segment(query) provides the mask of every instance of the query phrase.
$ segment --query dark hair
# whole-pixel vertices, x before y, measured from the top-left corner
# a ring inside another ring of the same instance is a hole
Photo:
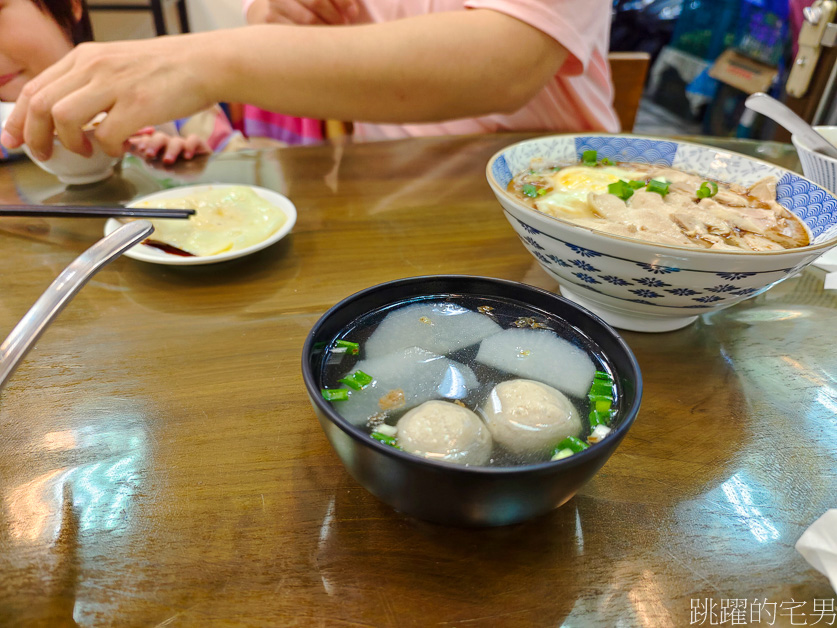
[[[93,39],[93,35],[86,0],[77,0],[81,5],[81,18],[76,21],[73,11],[73,0],[32,0],[42,11],[47,12],[67,34],[75,45]]]

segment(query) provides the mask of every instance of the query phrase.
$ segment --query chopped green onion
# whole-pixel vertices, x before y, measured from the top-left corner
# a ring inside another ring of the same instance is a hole
[[[553,450],[552,454],[554,455],[564,449],[569,449],[575,453],[578,453],[590,447],[578,438],[570,436],[562,440]]]
[[[349,391],[346,389],[340,388],[342,389],[322,389],[321,393],[324,399],[328,401],[335,401],[348,400],[349,396]]]
[[[633,190],[628,183],[623,180],[619,180],[608,185],[608,193],[613,194],[626,202],[633,194]]]
[[[536,197],[538,193],[538,188],[534,184],[529,183],[522,185],[522,191],[524,195],[531,197]]]
[[[554,461],[569,457],[575,453],[570,449],[563,449],[556,452],[552,455],[551,460]]]
[[[612,384],[607,382],[597,381],[593,382],[587,396],[591,398],[596,397],[612,398]]]
[[[697,199],[709,198],[715,196],[718,192],[718,187],[716,183],[709,181],[704,181],[701,185],[696,192]]]
[[[597,165],[597,150],[585,150],[582,155],[582,163],[587,166],[593,166]]]
[[[397,449],[401,449],[397,444],[397,440],[395,436],[386,435],[379,432],[372,432],[371,435],[372,438],[378,441],[391,446]]]
[[[638,189],[646,186],[646,182],[644,181],[635,180],[631,180],[626,183],[633,189]]]
[[[346,349],[348,353],[354,355],[359,353],[359,344],[354,342],[338,339],[335,343],[335,347],[340,348]]]
[[[539,188],[537,192],[537,196],[541,196],[546,194],[548,191],[548,189],[546,188]]]
[[[659,194],[664,197],[669,191],[670,182],[653,179],[648,183],[647,188],[646,188],[648,192],[654,192]]]
[[[613,161],[609,158],[605,157],[601,159],[601,164],[607,166],[611,166],[615,165]]]
[[[592,410],[589,414],[588,418],[591,428],[594,428],[598,425],[603,425],[608,426],[610,421],[611,413],[610,411],[604,412],[597,412],[596,410]]]
[[[613,413],[612,407],[614,398],[613,381],[609,373],[602,371],[596,371],[593,382],[588,393],[591,410],[588,416],[591,427],[594,428],[598,425],[603,425],[608,426]]]
[[[362,371],[358,370],[346,377],[339,380],[338,381],[345,384],[355,390],[361,390],[374,381],[374,378]]]

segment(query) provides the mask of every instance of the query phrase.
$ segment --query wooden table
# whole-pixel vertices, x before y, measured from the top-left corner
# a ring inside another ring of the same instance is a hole
[[[443,273],[488,275],[558,289],[514,236],[484,178],[484,167],[491,154],[522,136],[504,135],[290,149],[232,155],[163,171],[128,157],[119,176],[92,186],[68,190],[26,160],[0,166],[0,202],[117,202],[172,185],[215,181],[242,182],[274,188],[294,200],[300,217],[291,235],[267,250],[226,264],[177,268],[121,258],[95,276],[48,330],[0,394],[0,626],[112,625],[117,626],[678,626],[717,623],[730,600],[745,600],[748,622],[757,600],[763,624],[775,610],[773,625],[828,625],[836,594],[792,547],[804,529],[837,502],[837,353],[832,349],[837,296],[822,290],[824,272],[813,267],[759,296],[675,332],[657,335],[624,332],[644,372],[643,407],[630,433],[600,473],[567,505],[534,521],[498,529],[451,529],[407,518],[376,500],[348,476],[321,432],[302,386],[299,355],[305,336],[320,315],[338,300],[373,284],[407,276]],[[8,332],[56,275],[102,234],[102,220],[4,218],[0,224],[0,338]],[[797,168],[789,146],[717,141]]]

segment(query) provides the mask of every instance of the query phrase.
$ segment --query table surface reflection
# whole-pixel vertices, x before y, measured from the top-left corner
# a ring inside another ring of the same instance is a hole
[[[308,403],[300,372],[300,351],[308,330],[329,306],[364,287],[401,277],[446,273],[495,276],[557,290],[557,286],[518,242],[485,181],[484,168],[489,157],[521,134],[306,147],[218,156],[165,170],[128,156],[119,174],[100,184],[68,189],[24,159],[0,167],[0,202],[94,203],[125,202],[139,195],[186,183],[239,182],[273,188],[294,200],[300,216],[292,234],[265,251],[211,267],[169,267],[120,258],[95,276],[52,325],[13,376],[0,398],[0,625],[493,626],[682,626],[720,618],[727,600],[745,600],[773,604],[773,625],[811,625],[835,595],[827,581],[793,549],[802,531],[835,503],[837,456],[837,357],[831,345],[837,297],[822,289],[824,272],[813,267],[764,293],[676,332],[656,335],[623,332],[643,370],[645,387],[642,409],[631,431],[601,472],[563,507],[534,521],[499,529],[449,529],[405,517],[373,498],[347,474],[328,444]],[[5,218],[0,223],[0,329],[4,337],[57,274],[102,234],[104,220]],[[795,153],[788,145],[717,139],[705,141],[798,169]]]

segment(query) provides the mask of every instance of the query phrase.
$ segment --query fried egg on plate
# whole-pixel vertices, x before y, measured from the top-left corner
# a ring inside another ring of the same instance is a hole
[[[286,220],[286,215],[279,208],[262,198],[247,186],[227,186],[216,189],[211,189],[186,196],[145,202],[138,206],[195,209],[195,214],[188,219],[151,219],[155,229],[151,239],[170,245],[197,256],[206,256],[243,249],[263,241],[277,231]]]
[[[607,193],[609,185],[621,179],[627,181],[635,177],[636,173],[614,166],[570,166],[544,176],[544,182],[551,186],[553,190],[536,200],[535,205],[538,210],[557,217],[578,217],[593,216],[588,203],[588,194],[593,193],[598,194]]]

